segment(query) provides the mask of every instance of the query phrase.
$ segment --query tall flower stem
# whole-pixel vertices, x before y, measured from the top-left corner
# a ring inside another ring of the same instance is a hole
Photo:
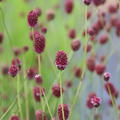
[[[87,46],[88,42],[89,38],[88,40],[86,29],[87,31],[87,5],[85,8],[85,44],[84,42],[85,46],[84,56],[83,60],[84,60],[82,71],[83,69],[82,74],[80,78],[80,81],[78,85],[78,87],[76,91],[75,96],[74,98],[71,106],[70,119],[71,120],[71,117],[73,112],[72,112],[75,105],[77,101],[77,99],[80,93],[80,91],[82,87],[82,81],[84,78],[86,68],[86,64],[87,50]]]
[[[53,117],[51,112],[50,107],[48,103],[47,97],[46,96],[44,92],[44,98],[48,109],[49,115],[50,113],[51,120],[52,120]]]
[[[19,95],[20,89],[20,77],[18,73],[17,80],[17,99],[19,111],[21,119],[23,119],[22,108],[21,107],[20,94]]]
[[[61,101],[62,111],[62,116],[63,120],[65,120],[64,113],[63,104],[63,100],[62,87],[62,80],[61,75],[62,77],[62,72],[60,70],[60,90],[61,98],[60,96]]]
[[[111,98],[112,104],[114,107],[116,111],[117,116],[118,114],[118,110],[114,96],[112,94],[109,86],[107,86],[108,92]]]

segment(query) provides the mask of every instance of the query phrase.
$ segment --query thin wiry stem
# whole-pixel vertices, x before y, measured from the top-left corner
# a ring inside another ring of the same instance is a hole
[[[21,119],[23,119],[22,108],[21,107],[20,96],[19,91],[20,93],[20,85],[19,87],[20,83],[20,77],[18,73],[17,80],[17,97],[18,107]]]
[[[24,86],[25,98],[25,102],[26,114],[26,119],[29,120],[29,107],[28,96],[27,85],[27,81],[25,79],[25,71],[23,71],[24,77],[25,83],[24,81]],[[23,70],[25,70],[25,65],[27,64],[24,63],[23,66]],[[23,58],[24,62],[26,61],[24,59],[24,55]]]
[[[16,98],[14,98],[14,100],[10,105],[7,110],[0,118],[0,120],[4,120],[5,117],[8,113],[14,106],[16,102]]]
[[[48,109],[51,119],[53,118],[50,108],[48,102],[47,98],[44,92],[44,96],[46,103]]]
[[[118,110],[115,99],[111,92],[110,87],[111,86],[107,86],[108,92],[111,98],[112,104],[114,107],[116,111],[116,114],[118,114]]]
[[[82,71],[83,69],[82,74],[80,78],[80,82],[79,82],[77,90],[73,101],[71,106],[70,119],[71,119],[73,109],[77,101],[77,99],[79,95],[81,89],[82,83],[82,81],[84,78],[86,67],[86,61],[87,53],[87,49],[88,39],[86,29],[87,31],[87,5],[85,8],[85,41],[86,39],[85,43],[85,47],[84,56],[84,62],[83,67]]]
[[[61,97],[61,102],[62,112],[62,116],[63,120],[65,120],[64,111],[63,105],[64,107],[63,103],[63,99],[62,88],[62,81],[61,74],[61,70],[60,72],[60,93],[61,95],[60,99]]]

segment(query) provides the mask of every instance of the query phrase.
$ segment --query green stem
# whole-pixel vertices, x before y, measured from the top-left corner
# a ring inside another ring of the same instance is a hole
[[[63,103],[63,99],[62,88],[62,83],[61,74],[61,70],[60,73],[60,88],[61,100],[62,112],[62,116],[63,120],[65,120],[64,114],[64,110],[63,105],[64,107]]]
[[[20,77],[18,73],[17,84],[17,99],[19,111],[21,119],[23,119],[22,108],[21,107],[20,96],[19,91],[20,93],[20,85],[19,87],[20,83]]]
[[[46,103],[48,110],[48,111],[52,120],[53,117],[50,109],[48,102],[46,95],[44,93],[44,96]]]

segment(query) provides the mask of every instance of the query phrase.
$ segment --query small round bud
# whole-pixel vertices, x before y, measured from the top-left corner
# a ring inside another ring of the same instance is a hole
[[[109,81],[111,74],[109,72],[105,72],[104,75],[104,79],[105,81]]]

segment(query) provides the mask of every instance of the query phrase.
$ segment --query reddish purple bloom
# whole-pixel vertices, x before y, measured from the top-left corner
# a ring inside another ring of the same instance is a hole
[[[35,114],[36,118],[36,120],[48,120],[46,114],[41,110],[37,110]]]
[[[55,63],[58,69],[60,70],[64,70],[66,67],[68,63],[68,61],[67,54],[63,51],[61,50],[57,52],[56,57]]]
[[[40,102],[41,98],[40,97],[40,87],[37,86],[33,88],[33,92],[34,98],[36,101],[36,102]]]
[[[41,54],[43,51],[44,53],[45,46],[45,42],[46,40],[44,35],[36,31],[34,33],[34,48],[36,53]]]
[[[73,84],[74,83],[70,80],[67,80],[65,83],[67,88],[71,88]]]
[[[91,102],[91,98],[92,98],[97,95],[94,93],[90,93],[88,96],[86,103],[87,107],[90,109],[92,109],[94,107],[92,103]]]
[[[63,118],[65,119],[66,120],[68,119],[70,111],[68,105],[66,104],[61,105],[61,103],[58,107],[58,114],[59,120],[63,120]],[[64,118],[63,116],[62,111],[63,108],[64,116]]]
[[[42,81],[43,83],[42,77],[38,74],[35,75],[35,80],[37,84],[42,84]]]
[[[51,9],[52,10],[48,10],[46,14],[46,17],[48,21],[52,21],[55,17],[55,11]]]
[[[92,0],[83,0],[84,4],[89,5],[91,4]]]
[[[82,74],[82,69],[79,67],[75,66],[73,70],[74,70],[74,73],[75,77],[80,78]]]
[[[107,0],[93,0],[93,3],[97,6],[104,4],[106,1]]]
[[[12,115],[10,118],[10,120],[20,120],[18,116],[16,115]]]
[[[74,39],[76,37],[76,33],[75,29],[70,29],[68,32],[68,36],[70,39]]]
[[[11,65],[8,72],[10,76],[11,75],[13,77],[15,77],[17,74],[19,69],[18,68],[16,65]]]
[[[108,12],[112,14],[117,12],[119,8],[119,4],[113,4],[109,5],[108,11],[110,11]]]
[[[6,65],[5,64],[2,68],[2,73],[3,75],[7,75],[9,70],[9,67]]]
[[[31,69],[28,69],[27,74],[28,79],[33,79],[35,75],[35,70],[33,68],[29,68]]]
[[[118,92],[113,84],[109,82],[106,82],[105,87],[105,89],[109,95],[112,94],[112,96],[117,97],[118,97]]]
[[[38,19],[38,15],[36,11],[35,10],[31,10],[28,14],[28,18],[27,16],[29,26],[31,27],[35,27],[35,26],[37,23]]]
[[[98,75],[102,75],[105,71],[106,67],[104,64],[97,64],[95,68],[96,72]]]
[[[24,51],[22,52],[26,52],[30,49],[29,48],[28,46],[23,46],[22,50]]]
[[[93,72],[95,69],[95,58],[91,56],[87,59],[87,67],[89,71]]]
[[[109,81],[109,80],[111,76],[112,75],[108,72],[105,72],[104,75],[104,79],[105,81]]]
[[[42,27],[41,30],[41,32],[45,34],[46,32],[47,34],[47,28],[46,27]]]
[[[35,11],[38,17],[40,17],[42,13],[41,9],[39,8],[37,8],[33,11]]]
[[[87,32],[90,36],[94,36],[95,34],[95,32],[93,28],[89,28],[87,31]]]
[[[22,64],[19,58],[16,58],[12,60],[12,65],[16,65],[19,69],[20,71],[21,67],[21,63]]]
[[[61,95],[60,85],[58,84],[54,84],[52,88],[52,93],[55,97],[59,98]],[[62,92],[63,94],[64,90],[62,87]]]
[[[108,35],[106,34],[102,34],[104,35],[100,36],[99,41],[100,44],[102,45],[107,43],[109,39]]]
[[[65,5],[64,3],[66,13],[68,13],[68,14],[72,13],[74,7],[74,3],[73,0],[65,0]]]
[[[101,103],[101,98],[100,98],[96,96],[95,96],[91,98],[91,105],[92,103],[94,107],[99,107]]]
[[[81,45],[80,40],[78,39],[76,39],[72,41],[71,46],[72,50],[74,51],[78,51]]]

